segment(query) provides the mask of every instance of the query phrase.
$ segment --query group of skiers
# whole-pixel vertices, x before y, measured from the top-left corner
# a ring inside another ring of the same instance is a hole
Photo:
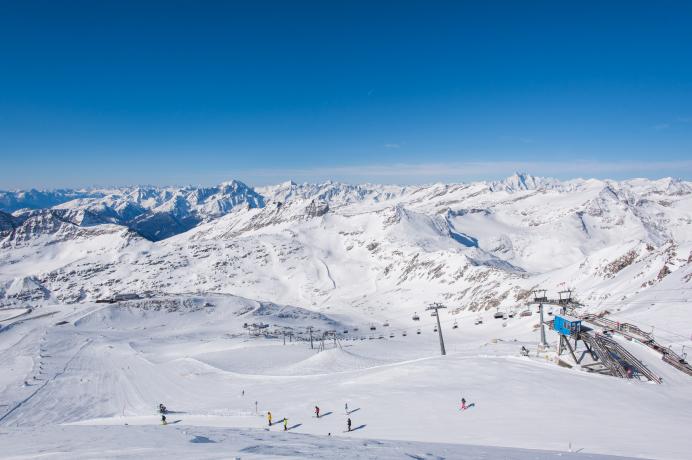
[[[161,403],[159,405],[159,412],[161,415],[161,421],[162,425],[167,425],[166,417],[165,414],[167,413],[167,409],[165,405]]]
[[[267,417],[268,425],[270,428],[273,424],[273,420],[271,411],[267,411]],[[288,431],[288,420],[285,416],[282,420],[283,424],[284,431]],[[320,410],[319,406],[315,405],[314,411],[316,418],[320,419]],[[351,431],[352,422],[350,418],[351,417],[347,417],[347,422],[346,420],[347,427],[347,431]],[[348,411],[348,405],[346,402],[345,406],[345,410],[347,415],[351,415]]]

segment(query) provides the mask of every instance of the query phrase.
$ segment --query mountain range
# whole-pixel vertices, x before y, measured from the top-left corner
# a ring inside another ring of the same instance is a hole
[[[218,292],[338,313],[348,311],[367,317],[387,318],[440,300],[454,311],[520,307],[533,289],[574,289],[582,302],[597,311],[643,308],[649,300],[648,308],[661,308],[662,299],[689,288],[692,275],[692,183],[674,179],[617,181],[590,179],[563,181],[518,173],[502,181],[416,186],[285,183],[254,189],[236,180],[213,187],[137,187],[73,190],[0,192],[0,305],[65,303],[112,298],[122,294],[139,295]]]

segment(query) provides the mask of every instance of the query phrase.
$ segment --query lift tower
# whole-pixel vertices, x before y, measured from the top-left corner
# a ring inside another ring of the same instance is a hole
[[[443,309],[447,308],[439,303],[434,303],[425,309],[435,311],[432,315],[436,317],[437,321],[437,329],[438,331],[441,350],[441,355],[446,355],[446,352],[443,339],[439,314],[439,309]]]

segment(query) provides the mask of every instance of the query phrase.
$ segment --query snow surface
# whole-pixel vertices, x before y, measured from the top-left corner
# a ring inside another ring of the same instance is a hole
[[[0,235],[0,438],[4,457],[123,458],[180,455],[197,458],[408,458],[567,458],[601,454],[642,458],[689,459],[692,422],[692,378],[664,363],[657,353],[638,343],[619,341],[664,380],[660,385],[593,374],[555,364],[553,351],[538,352],[537,315],[495,320],[493,313],[526,310],[531,289],[574,289],[584,312],[604,313],[613,319],[636,324],[679,353],[692,348],[692,186],[672,179],[622,181],[579,180],[564,182],[518,174],[500,182],[411,187],[288,183],[252,190],[235,181],[210,189],[143,188],[97,191],[7,192],[0,199],[12,206],[50,204],[53,208],[4,215]],[[441,315],[448,355],[441,357],[433,320],[423,309],[433,301],[449,307]],[[126,222],[145,214],[147,229],[169,237],[155,242]],[[160,426],[156,408],[161,401],[169,407],[171,426]],[[267,410],[278,420],[288,416],[289,433],[278,424],[265,431]],[[356,431],[344,434],[347,402]],[[320,336],[329,329],[339,332],[341,346]],[[253,324],[266,326],[263,337],[252,337]],[[465,412],[457,410],[462,396],[474,405]],[[522,344],[531,350],[530,357],[519,356]],[[316,403],[325,417],[311,417]],[[316,338],[310,348],[308,327]]]

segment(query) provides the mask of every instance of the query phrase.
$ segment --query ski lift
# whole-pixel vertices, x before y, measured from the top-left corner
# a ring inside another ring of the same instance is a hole
[[[505,313],[498,311],[494,314],[494,318],[497,319],[503,319]]]
[[[372,340],[374,339],[374,336],[372,335],[367,339]]]
[[[508,313],[509,318],[514,318],[516,314],[517,313],[513,310],[510,310],[509,315]]]
[[[353,329],[354,332],[356,332],[360,330],[356,327],[354,328]]]
[[[436,325],[434,328],[434,332],[438,332],[438,329]]]
[[[417,313],[414,312],[414,316],[413,314],[412,319],[414,321],[419,321],[420,319],[420,318]]]
[[[388,337],[393,338],[395,337],[394,333],[390,333],[390,336]]]
[[[378,339],[384,339],[384,337],[381,333],[378,337]]]
[[[458,324],[456,320],[455,320],[453,325],[453,329],[458,329]]]
[[[405,331],[403,331],[402,336],[405,337],[407,336],[407,332]]]
[[[343,332],[344,334],[348,334],[350,332],[348,330],[344,330]]]
[[[436,317],[437,316],[437,312],[436,310],[432,312],[431,315],[432,317]]]
[[[475,321],[474,324],[475,325],[479,325],[483,323],[483,320],[481,316],[478,316]]]
[[[389,323],[388,321],[384,323],[383,326],[384,327],[389,327]]]
[[[420,335],[421,334],[421,330],[419,328],[416,333],[418,334],[416,335]]]
[[[376,329],[375,325],[370,325],[370,329],[371,331],[375,331]]]

